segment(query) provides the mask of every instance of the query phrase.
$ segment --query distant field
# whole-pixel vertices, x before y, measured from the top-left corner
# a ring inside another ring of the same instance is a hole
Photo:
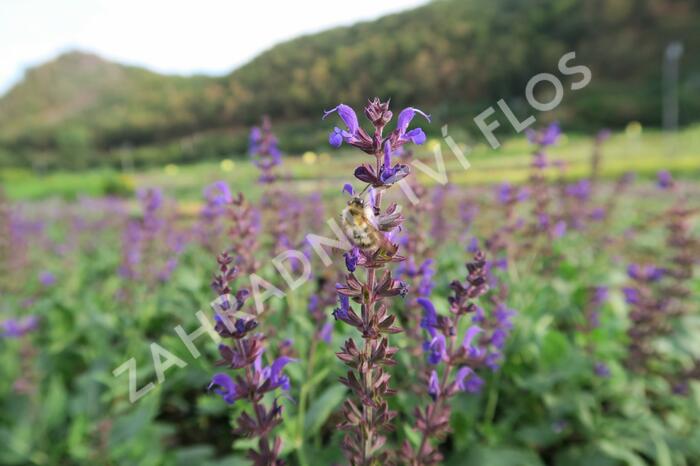
[[[40,176],[21,170],[0,170],[0,178],[8,196],[16,200],[34,200],[55,197],[71,199],[81,196],[127,195],[142,187],[160,186],[169,194],[183,200],[198,201],[201,197],[201,187],[212,181],[223,179],[229,181],[235,190],[247,193],[249,197],[256,198],[259,192],[256,182],[256,169],[243,157],[233,155],[220,163],[210,162],[182,166],[171,165],[139,172],[118,172],[111,170],[95,170],[83,172],[58,172]],[[662,169],[668,169],[678,177],[695,178],[700,175],[700,126],[691,127],[671,136],[655,131],[643,131],[631,124],[625,132],[616,133],[604,143],[602,171],[604,177],[613,178],[627,171],[633,171],[644,177],[649,176]],[[456,184],[482,185],[507,181],[518,183],[527,179],[531,147],[523,136],[504,141],[500,149],[494,150],[482,143],[470,143],[474,146],[468,157],[472,167],[464,171],[445,142],[430,140],[419,155],[429,167],[437,167],[431,151],[440,144],[448,175],[449,181]],[[337,189],[356,165],[367,158],[345,150],[334,151],[330,148],[324,153],[291,154],[284,158],[284,177],[300,192],[322,191],[331,192]],[[580,178],[588,175],[593,138],[575,135],[562,140],[550,152],[552,158],[567,161],[569,178]],[[463,147],[467,144],[468,138],[453,137]],[[430,185],[431,180],[421,173],[422,180]]]

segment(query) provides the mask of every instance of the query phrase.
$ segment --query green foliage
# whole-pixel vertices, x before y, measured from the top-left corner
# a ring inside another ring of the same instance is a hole
[[[22,363],[23,341],[0,338],[0,464],[222,465],[249,464],[242,456],[250,442],[231,436],[231,420],[245,408],[241,402],[230,406],[206,390],[217,357],[215,344],[204,335],[195,342],[203,356],[193,359],[172,328],[180,324],[188,333],[200,326],[193,313],[208,306],[211,296],[207,283],[213,264],[213,255],[191,244],[171,279],[154,289],[131,283],[132,302],[115,298],[125,282],[114,272],[119,262],[119,230],[100,232],[100,248],[80,251],[69,273],[60,275],[58,285],[45,289],[33,279],[23,280],[24,289],[3,297],[1,312],[17,311],[27,295],[35,298],[29,311],[42,317],[41,329],[27,338],[38,352],[29,365]],[[509,306],[519,311],[501,372],[486,375],[487,385],[481,394],[455,396],[451,435],[443,446],[447,465],[600,466],[692,465],[700,461],[700,393],[694,384],[689,397],[673,396],[667,383],[655,377],[628,373],[622,365],[626,351],[626,308],[618,289],[625,268],[610,259],[621,251],[606,250],[575,231],[552,244],[563,260],[548,280],[535,272],[536,263],[520,263],[514,276],[502,275],[510,290]],[[350,334],[346,327],[337,326],[331,344],[314,340],[314,331],[305,311],[312,285],[306,284],[283,299],[274,301],[265,325],[276,330],[275,341],[293,337],[298,355],[307,355],[312,344],[317,345],[314,358],[302,357],[288,368],[293,388],[289,398],[281,397],[285,419],[279,430],[288,464],[333,464],[341,460],[336,414],[348,393],[336,380],[343,370],[333,354]],[[128,400],[128,376],[112,377],[112,371],[130,357],[137,359],[137,388],[156,381],[149,346],[153,341],[184,360],[188,367],[168,369],[165,382],[133,405]],[[437,284],[433,297],[439,309],[445,310],[449,281],[463,275],[465,256],[452,238],[437,254]],[[589,286],[603,282],[614,286],[610,301],[602,308],[600,328],[586,336],[574,330],[582,320]],[[640,207],[636,192],[625,197],[609,231],[620,232],[667,205],[665,199],[649,199]],[[400,429],[394,435],[397,441],[420,442],[411,428],[413,407],[428,402],[422,391],[401,390],[391,403],[399,413]],[[416,377],[413,358],[402,349],[392,372],[395,383]],[[669,345],[667,354],[670,359],[697,336],[698,324],[690,318],[677,344]],[[474,228],[481,238],[493,227],[494,211],[485,205]],[[653,227],[640,242],[642,248],[658,251],[662,230]],[[34,391],[16,394],[12,382],[27,372],[34,378]],[[594,377],[592,366],[598,359],[609,364],[610,378]],[[40,266],[56,270],[63,264],[59,257],[40,257]],[[391,343],[405,349],[407,337],[397,334]],[[478,190],[458,193],[471,199],[482,199]],[[337,189],[329,204],[341,202]],[[700,284],[696,279],[690,284],[697,294]],[[275,280],[268,266],[262,275]],[[81,244],[95,234],[88,231]]]

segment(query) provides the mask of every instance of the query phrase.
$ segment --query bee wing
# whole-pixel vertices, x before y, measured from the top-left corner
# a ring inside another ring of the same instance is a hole
[[[364,207],[364,209],[363,213],[365,218],[370,225],[379,231],[379,227],[377,219],[374,213],[373,206],[372,208],[369,204]]]

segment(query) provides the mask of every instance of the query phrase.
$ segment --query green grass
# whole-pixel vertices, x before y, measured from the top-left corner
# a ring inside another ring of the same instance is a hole
[[[158,186],[175,198],[194,201],[201,199],[201,187],[216,180],[223,179],[229,181],[234,190],[248,193],[254,200],[260,193],[256,185],[257,169],[245,159],[235,159],[235,167],[229,171],[222,170],[220,163],[210,162],[180,166],[170,165],[156,169],[119,173],[112,170],[96,170],[81,172],[60,171],[40,176],[21,170],[0,170],[0,178],[9,197],[14,200],[34,200],[53,197],[73,199],[82,195],[94,196],[126,194],[141,187]],[[650,177],[661,169],[669,169],[675,176],[697,178],[700,174],[700,126],[693,126],[671,136],[655,131],[616,133],[603,146],[602,176],[611,178],[633,170],[643,177]],[[493,150],[482,142],[472,143],[473,147],[467,157],[472,166],[465,172],[444,141],[432,140],[417,154],[425,163],[436,168],[434,157],[429,151],[440,144],[450,182],[457,184],[480,185],[506,181],[519,183],[527,179],[531,148],[524,136],[505,140],[499,149]],[[294,190],[304,192],[337,190],[339,185],[348,180],[347,176],[357,164],[370,160],[365,156],[349,150],[329,151],[311,161],[295,153],[285,157],[281,173]],[[591,137],[574,135],[564,138],[549,151],[551,158],[565,160],[568,165],[567,177],[578,178],[590,175],[589,161],[594,142]],[[469,140],[458,133],[453,137],[464,148]],[[423,182],[432,183],[428,177],[421,173]]]

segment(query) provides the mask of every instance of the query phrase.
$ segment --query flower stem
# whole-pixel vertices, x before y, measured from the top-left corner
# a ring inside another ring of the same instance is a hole
[[[308,466],[308,461],[304,449],[304,434],[306,406],[311,388],[308,383],[311,380],[315,363],[316,356],[317,342],[315,338],[312,338],[309,351],[308,362],[306,369],[306,379],[307,383],[302,384],[299,399],[297,447],[296,453],[300,466]]]
[[[363,404],[363,417],[365,424],[362,429],[364,444],[363,453],[364,451],[365,460],[369,460],[371,456],[372,440],[373,434],[371,424],[373,413],[372,407]],[[365,337],[363,351],[367,364],[367,372],[364,374],[365,386],[368,393],[372,393],[373,377],[373,368],[368,362],[371,356],[373,348],[373,338]],[[367,271],[367,285],[368,291],[366,299],[366,311],[369,319],[374,310],[374,299],[373,292],[375,275],[376,271],[373,267]]]

